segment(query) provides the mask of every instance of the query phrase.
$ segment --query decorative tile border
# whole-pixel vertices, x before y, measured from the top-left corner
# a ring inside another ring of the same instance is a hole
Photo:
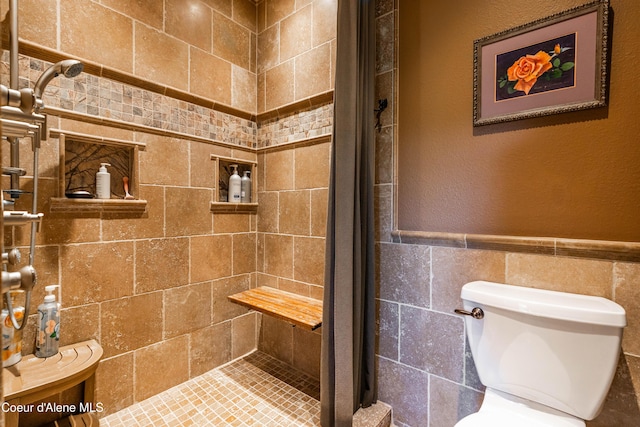
[[[259,123],[257,138],[257,149],[277,146],[311,139],[326,135],[331,134],[333,130],[333,102],[324,105],[309,107],[300,111],[296,111],[285,117],[281,117],[277,116]]]
[[[178,91],[173,91],[170,95],[158,93],[156,86],[150,89],[144,88],[151,85],[136,86],[86,72],[72,79],[60,78],[53,79],[46,88],[43,97],[45,107],[50,108],[50,112],[59,109],[96,117],[114,120],[156,129],[189,135],[243,147],[256,148],[257,126],[254,117],[242,117],[247,115],[232,111],[233,114],[214,108],[213,102],[209,101],[210,108],[190,101],[199,101],[190,96],[176,97]],[[20,87],[33,87],[38,78],[52,63],[41,59],[20,55]],[[3,69],[8,71],[8,52],[4,51],[2,58]],[[95,66],[85,64],[85,70],[91,71]]]
[[[393,242],[400,243],[455,247],[459,248],[493,250],[573,257],[632,262],[640,262],[640,243],[575,239],[536,237],[507,236],[453,233],[396,230],[391,233]]]
[[[244,147],[257,148],[280,145],[312,138],[331,133],[333,124],[333,90],[260,114],[257,116],[189,93],[148,81],[129,74],[78,58],[85,65],[83,74],[73,79],[60,78],[52,80],[45,91],[45,106],[92,116],[183,134]],[[52,64],[68,57],[57,51],[26,41],[20,41],[20,87],[31,87],[46,68]],[[3,73],[8,73],[8,51],[4,51],[2,58]]]

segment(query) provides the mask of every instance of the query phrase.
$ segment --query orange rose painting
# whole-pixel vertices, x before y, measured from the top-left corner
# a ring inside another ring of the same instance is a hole
[[[508,81],[515,81],[514,89],[525,92],[527,95],[539,77],[552,68],[552,64],[550,62],[552,57],[545,52],[540,51],[534,55],[527,55],[517,60],[507,71]]]
[[[496,85],[496,101],[535,94],[573,86],[575,81],[575,52],[576,34],[572,34],[502,54],[496,57],[496,70],[497,74]]]

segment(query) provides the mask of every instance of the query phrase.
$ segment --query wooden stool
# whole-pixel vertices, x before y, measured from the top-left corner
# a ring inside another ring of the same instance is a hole
[[[94,409],[95,372],[103,353],[102,347],[94,340],[87,341],[61,347],[59,353],[49,358],[38,358],[33,355],[25,356],[18,364],[3,369],[3,385],[5,404],[5,408],[10,408],[14,405],[24,405],[15,411],[5,411],[5,427],[18,427],[19,413],[30,409],[27,405],[77,385],[84,382],[84,396],[80,409]]]

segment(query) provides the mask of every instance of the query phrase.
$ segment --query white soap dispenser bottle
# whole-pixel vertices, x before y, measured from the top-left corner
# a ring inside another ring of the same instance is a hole
[[[246,170],[248,171],[244,171],[243,177],[241,179],[241,203],[250,203],[252,195],[252,184],[251,179],[249,175],[250,171]]]
[[[238,173],[238,164],[233,164],[229,166],[234,170],[232,174],[229,178],[229,191],[228,195],[229,199],[229,202],[236,203],[241,203],[241,178]]]
[[[56,297],[54,293],[58,285],[50,285],[45,287],[46,296],[43,303],[38,306],[38,333],[36,339],[36,349],[35,353],[36,357],[44,358],[53,356],[58,353],[58,349],[60,334],[60,318],[59,316],[60,306],[56,301]]]
[[[96,197],[100,199],[110,199],[111,195],[110,185],[111,181],[110,173],[107,171],[106,166],[112,166],[108,163],[101,163],[101,166],[96,174]]]

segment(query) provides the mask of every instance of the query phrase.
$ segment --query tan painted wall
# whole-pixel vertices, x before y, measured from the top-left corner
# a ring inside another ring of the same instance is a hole
[[[637,99],[640,92],[634,83],[637,66],[634,57],[640,49],[640,36],[636,30],[640,18],[640,2],[612,0],[613,22],[610,79],[610,100],[608,108],[579,112],[476,128],[472,127],[473,71],[473,40],[586,3],[582,0],[496,0],[492,1],[462,0],[454,7],[443,1],[402,0],[400,4],[399,105],[398,229],[410,230],[528,236],[544,236],[629,241],[640,241],[640,136]]]

